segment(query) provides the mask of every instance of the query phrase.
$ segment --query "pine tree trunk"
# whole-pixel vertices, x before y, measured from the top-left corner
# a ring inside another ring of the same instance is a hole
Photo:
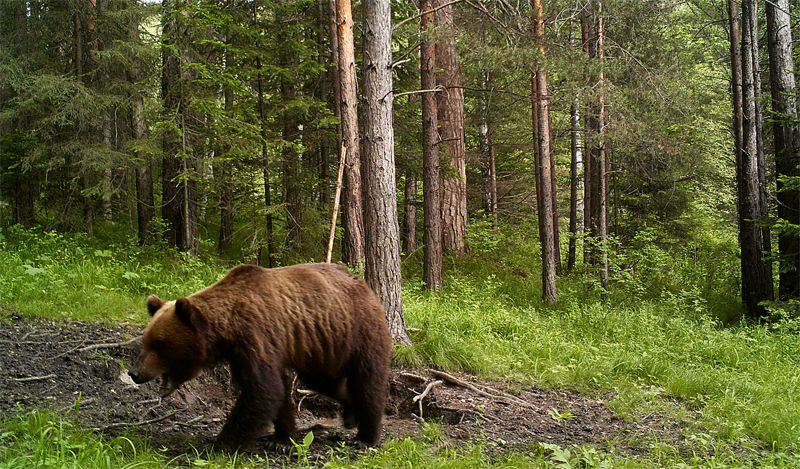
[[[800,133],[797,126],[795,67],[792,52],[792,36],[789,0],[776,0],[766,3],[771,94],[774,117],[773,128],[777,182],[778,217],[794,225],[800,224],[800,193],[796,189],[788,190],[785,183],[780,180],[781,176],[798,178],[800,174],[797,168],[800,163]],[[779,297],[783,300],[800,298],[800,280],[798,258],[800,254],[800,241],[796,235],[782,230],[778,238],[780,258]]]
[[[232,175],[230,145],[226,144],[222,154],[222,158],[217,165],[214,172],[214,176],[217,181],[219,193],[220,229],[218,243],[218,249],[221,253],[231,247],[233,235],[233,218],[234,214],[233,201]],[[233,91],[230,86],[223,85],[223,92],[224,108],[227,113],[231,113],[234,105],[234,96]],[[229,68],[235,59],[233,53],[228,49],[225,54],[224,60],[225,68]]]
[[[769,206],[767,200],[766,159],[765,153],[763,125],[764,127],[762,89],[760,61],[760,50],[758,32],[757,27],[758,23],[757,2],[752,10],[751,16],[753,14],[752,22],[756,25],[751,31],[751,36],[752,46],[754,53],[753,60],[754,94],[756,113],[757,153],[758,167],[760,218],[765,219],[769,216]],[[769,225],[765,224],[760,227],[763,246],[763,250],[767,253],[771,253],[772,249],[771,234],[771,229]],[[766,264],[771,276],[772,269],[772,260],[765,260]]]
[[[546,71],[544,65],[538,65],[532,72],[533,122],[535,145],[534,157],[536,169],[537,201],[540,239],[542,247],[542,267],[543,299],[551,304],[557,302],[556,275],[556,257],[554,229],[553,202],[554,192],[552,172],[550,114],[549,94]],[[544,41],[545,37],[543,4],[542,0],[533,0],[532,4],[531,31],[538,42],[541,55],[544,58],[545,50]]]
[[[358,126],[355,59],[354,50],[352,8],[350,0],[337,0],[337,30],[339,50],[339,65],[341,104],[342,137],[346,152],[343,200],[343,221],[344,231],[342,247],[342,261],[352,267],[360,268],[364,261],[364,233],[361,176]]]
[[[583,244],[583,264],[594,264],[592,256],[593,247],[592,232],[592,188],[593,154],[590,144],[593,140],[596,130],[595,107],[593,103],[587,103],[584,115],[584,136],[583,141],[584,177]],[[589,60],[596,58],[596,42],[592,17],[588,6],[583,12],[582,16],[581,33],[584,52]],[[585,73],[586,88],[591,88],[591,75],[587,69]]]
[[[178,36],[178,20],[182,15],[183,2],[179,0],[163,0],[164,15],[163,34],[162,85],[163,119],[170,121],[180,130],[180,134],[168,133],[163,137],[162,146],[163,150],[162,173],[162,217],[168,226],[165,233],[167,244],[183,251],[192,252],[196,243],[193,237],[194,232],[191,224],[193,203],[189,199],[194,192],[191,188],[192,184],[189,180],[189,154],[186,139],[186,112],[186,99],[180,84],[182,72],[181,61],[171,48],[182,47],[182,38]]]
[[[407,170],[405,178],[405,188],[404,193],[405,201],[404,218],[402,234],[402,243],[403,252],[407,254],[414,253],[417,249],[417,178]]]
[[[766,300],[772,300],[774,295],[771,274],[771,270],[763,258],[764,243],[763,232],[755,221],[763,214],[761,204],[762,200],[759,163],[758,108],[756,104],[756,70],[755,63],[758,59],[758,52],[754,47],[753,39],[757,33],[757,8],[755,0],[744,0],[742,4],[741,29],[742,97],[743,110],[742,115],[742,147],[740,163],[737,173],[739,202],[739,212],[742,271],[742,294],[747,313],[751,317],[762,317],[768,313],[759,303]]]
[[[576,98],[571,107],[571,154],[570,177],[570,235],[568,253],[567,270],[570,271],[574,268],[576,261],[576,245],[578,237],[582,227],[582,218],[579,214],[581,202],[580,198],[582,161],[579,102]]]
[[[271,190],[269,166],[269,157],[266,140],[267,140],[267,127],[263,83],[263,79],[261,58],[258,54],[256,57],[256,69],[258,73],[256,78],[260,133],[262,138],[261,155],[262,172],[264,189],[265,215],[265,225],[267,241],[267,266],[271,268],[276,266],[275,256],[276,252],[276,248],[274,236],[273,221],[271,202]],[[258,26],[258,0],[254,0],[252,5],[253,21],[254,26]]]
[[[152,164],[150,156],[145,151],[136,151],[133,156],[137,161],[135,168],[136,211],[137,215],[139,244],[150,244],[154,241],[153,222],[155,215],[155,209]],[[133,140],[140,142],[148,138],[147,128],[144,113],[144,96],[137,90],[130,95],[131,133]],[[129,77],[129,82],[136,87],[141,79],[141,62],[138,57],[134,57]],[[139,43],[139,17],[132,21],[130,28],[130,38],[133,43]]]
[[[302,246],[302,200],[300,192],[300,155],[293,145],[303,137],[298,127],[298,121],[290,106],[296,98],[296,88],[294,82],[288,78],[281,78],[280,88],[282,104],[284,108],[282,115],[282,137],[285,146],[282,152],[282,160],[284,199],[287,209],[287,243],[296,250],[300,250]],[[288,37],[282,37],[283,43],[280,58],[281,65],[288,68],[292,65],[294,52],[288,48]]]
[[[365,200],[365,229],[366,262],[365,279],[378,296],[384,308],[392,338],[396,343],[411,344],[405,325],[403,312],[400,243],[396,194],[393,121],[392,67],[391,36],[392,29],[390,0],[363,0],[364,33],[364,159],[366,195]]]
[[[455,37],[452,5],[444,6],[451,0],[434,0],[434,7],[439,8],[435,13],[435,20],[437,31],[444,35],[436,43],[436,62],[439,69],[435,82],[446,90],[437,94],[438,121],[440,138],[454,175],[442,178],[442,222],[443,240],[445,248],[464,253],[470,252],[466,237],[468,220],[467,207],[465,142],[464,131],[464,98],[461,66],[455,46]]]
[[[165,234],[167,245],[178,247],[181,237],[180,233],[182,225],[181,214],[181,202],[178,189],[179,182],[175,179],[180,175],[180,160],[178,156],[180,149],[180,142],[177,135],[167,132],[163,138],[162,147],[163,151],[162,170],[162,217],[167,226]],[[180,99],[179,90],[173,89],[180,78],[180,63],[178,58],[170,48],[177,45],[175,36],[177,27],[174,17],[165,16],[174,14],[173,10],[175,0],[163,0],[163,7],[166,11],[164,19],[163,29],[162,68],[162,82],[163,120],[176,120],[180,107]]]
[[[608,210],[609,206],[608,173],[608,155],[605,136],[606,122],[607,121],[605,99],[605,73],[601,64],[598,81],[600,91],[599,100],[599,116],[598,121],[600,138],[597,161],[595,163],[596,172],[593,178],[596,182],[598,196],[597,205],[600,267],[600,280],[604,296],[609,287],[608,230]],[[597,55],[600,62],[604,61],[605,55],[604,45],[605,39],[605,33],[602,1],[597,1],[597,33],[598,37],[597,44]]]
[[[423,236],[424,259],[423,264],[423,279],[426,289],[434,291],[441,289],[443,285],[443,269],[442,211],[439,168],[437,121],[436,97],[432,91],[422,93],[423,161],[424,231]],[[433,14],[428,13],[421,16],[421,31],[422,41],[420,47],[421,71],[421,86],[423,90],[434,90],[436,86],[436,49],[429,36],[433,21]],[[420,0],[420,10],[424,12],[432,9],[432,0]]]
[[[495,156],[493,144],[493,136],[489,118],[490,100],[491,95],[484,92],[479,96],[478,107],[478,132],[481,154],[481,165],[483,184],[483,192],[482,197],[484,213],[492,218],[492,230],[496,232],[498,228],[497,223],[496,191]],[[480,88],[484,90],[488,90],[490,81],[489,72],[484,70],[481,74]]]
[[[75,77],[77,82],[82,82],[84,77],[84,49],[85,45],[84,34],[84,28],[81,13],[79,10],[74,12],[74,26],[73,35],[75,43]],[[93,236],[93,202],[91,198],[87,193],[90,186],[89,179],[88,170],[79,166],[81,187],[83,202],[83,215],[86,231],[89,236]]]
[[[549,111],[547,115],[548,122],[550,149],[549,157],[550,161],[551,188],[552,194],[551,196],[553,225],[554,251],[554,259],[557,276],[562,273],[562,267],[560,245],[559,212],[558,207],[556,174],[555,155],[555,140],[553,134],[552,117]],[[548,104],[549,102],[549,93],[548,95]]]
[[[336,126],[338,139],[337,154],[341,151],[342,139],[342,125],[341,121],[342,115],[342,102],[340,64],[340,51],[338,27],[338,17],[337,4],[336,0],[328,0],[330,34],[329,34],[331,50],[331,63],[330,69],[333,97],[332,95],[334,116],[341,120]]]
[[[13,221],[27,228],[32,228],[36,221],[36,202],[39,198],[40,188],[35,166],[31,165],[27,167],[19,163],[14,169],[14,183]],[[23,57],[28,54],[27,14],[25,2],[20,1],[11,6],[14,25],[13,40],[15,57]],[[24,128],[25,122],[16,122],[15,124]]]

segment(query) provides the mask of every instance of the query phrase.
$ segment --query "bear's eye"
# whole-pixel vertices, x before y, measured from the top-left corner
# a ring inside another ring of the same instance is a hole
[[[160,339],[155,339],[152,344],[152,348],[155,350],[159,350],[163,348],[164,346],[164,340],[159,338]]]

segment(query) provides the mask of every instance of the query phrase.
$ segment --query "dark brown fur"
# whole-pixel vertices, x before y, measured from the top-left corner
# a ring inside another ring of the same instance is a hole
[[[296,431],[288,369],[295,370],[307,386],[340,402],[344,409],[344,425],[358,426],[357,441],[369,445],[379,444],[390,363],[391,340],[382,308],[377,298],[364,281],[351,275],[345,267],[333,264],[307,264],[273,269],[245,265],[234,268],[220,281],[188,297],[165,303],[156,297],[148,298],[148,307],[153,317],[144,334],[142,352],[131,374],[136,382],[144,382],[162,374],[162,395],[168,395],[184,382],[195,377],[204,368],[228,361],[241,393],[214,446],[227,449],[240,448],[263,434],[269,422],[274,422],[276,437],[286,439]]]

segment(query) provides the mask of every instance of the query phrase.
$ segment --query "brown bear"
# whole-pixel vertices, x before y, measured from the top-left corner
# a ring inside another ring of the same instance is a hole
[[[237,450],[263,435],[270,421],[274,423],[275,437],[286,440],[296,431],[289,370],[294,370],[308,387],[338,401],[343,407],[343,423],[349,427],[358,426],[357,443],[371,446],[379,444],[390,368],[391,340],[383,309],[377,297],[363,280],[353,276],[341,264],[317,263],[270,269],[249,265],[237,266],[218,282],[187,297],[165,302],[155,296],[148,297],[147,306],[152,318],[143,334],[143,349],[129,375],[138,384],[161,376],[160,395],[165,398],[183,383],[198,376],[203,369],[227,361],[241,393],[215,443],[215,448]]]

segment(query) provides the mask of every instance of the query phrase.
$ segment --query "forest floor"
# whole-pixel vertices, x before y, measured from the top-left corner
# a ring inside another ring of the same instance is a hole
[[[141,334],[141,328],[126,326],[109,327],[93,323],[48,321],[7,314],[0,321],[0,419],[10,418],[17,411],[45,409],[69,415],[86,428],[109,435],[133,432],[147,437],[153,448],[165,448],[168,454],[179,455],[208,447],[221,428],[236,396],[225,367],[204,374],[164,400],[158,398],[156,381],[138,387],[127,378],[125,364],[132,362],[141,346],[140,341],[109,347],[83,348],[90,346],[124,342]],[[482,441],[490,454],[529,450],[539,442],[566,446],[586,443],[635,455],[646,452],[646,441],[654,439],[679,447],[683,445],[682,424],[657,413],[640,416],[634,421],[617,418],[604,402],[614,398],[613,394],[584,395],[567,390],[543,389],[514,382],[487,380],[463,374],[440,374],[433,370],[393,369],[383,438],[417,437],[423,434],[423,419],[438,423],[445,444],[457,446],[464,442]],[[309,454],[325,459],[328,449],[353,438],[355,430],[346,430],[340,425],[338,403],[306,391],[298,384],[297,394],[299,438],[311,430],[315,435]],[[258,441],[257,451],[276,452],[268,437]]]

